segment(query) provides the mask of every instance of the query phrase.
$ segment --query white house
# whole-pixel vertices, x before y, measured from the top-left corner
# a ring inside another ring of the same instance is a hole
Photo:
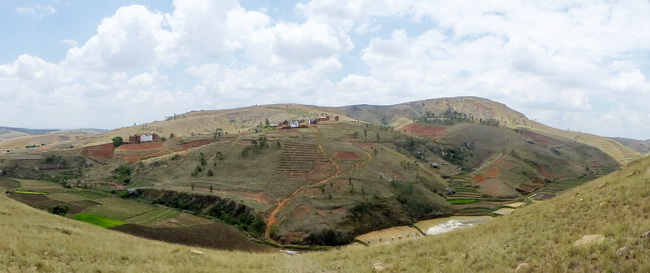
[[[148,142],[153,141],[153,135],[151,134],[144,134],[140,136],[140,142]]]
[[[299,121],[295,120],[297,121],[291,121],[290,123],[290,127],[293,128],[298,128],[300,126]]]

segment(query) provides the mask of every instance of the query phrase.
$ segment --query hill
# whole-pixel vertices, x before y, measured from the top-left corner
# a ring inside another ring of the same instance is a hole
[[[624,145],[629,148],[634,150],[642,154],[646,154],[650,153],[650,140],[639,140],[626,138],[614,137],[610,139],[612,139]]]
[[[497,124],[501,127],[516,129],[524,129],[558,137],[572,139],[579,142],[596,147],[608,154],[620,163],[624,164],[640,157],[639,153],[617,142],[607,138],[585,133],[566,131],[550,127],[529,119],[523,114],[512,109],[501,103],[477,97],[454,97],[452,98],[440,98],[418,101],[386,106],[360,105],[330,108],[326,109],[355,119],[377,124],[394,126],[398,129],[415,121],[430,118],[432,114],[439,116],[447,112],[462,113],[478,122],[488,122],[492,124]]]
[[[360,234],[387,227],[411,224],[419,220],[449,215],[488,215],[507,202],[520,199],[535,193],[538,199],[549,198],[562,191],[613,171],[620,166],[609,154],[578,139],[562,137],[551,130],[537,130],[530,126],[510,128],[505,123],[529,124],[524,116],[498,103],[476,98],[456,98],[424,101],[392,106],[358,106],[332,108],[298,105],[273,105],[214,111],[197,111],[170,117],[166,120],[124,128],[96,135],[85,135],[31,149],[20,149],[0,156],[0,170],[13,177],[48,180],[70,187],[99,189],[108,192],[122,191],[126,188],[139,190],[128,194],[129,198],[186,210],[221,219],[258,238],[282,244],[325,245],[347,244]],[[115,148],[111,140],[118,135],[127,141],[131,135],[155,132],[160,137],[160,141],[127,143]],[[304,118],[303,128],[279,129],[271,125]],[[315,124],[309,124],[310,119],[328,116]]]
[[[557,198],[525,207],[511,214],[469,229],[388,245],[306,253],[293,256],[282,254],[257,254],[218,251],[198,248],[204,254],[193,254],[188,247],[143,239],[102,229],[37,210],[0,195],[0,213],[4,219],[0,223],[0,266],[9,272],[43,271],[50,272],[80,272],[84,271],[121,272],[210,272],[215,270],[230,272],[370,272],[378,263],[392,271],[427,272],[507,272],[515,270],[533,272],[563,271],[572,272],[645,272],[650,271],[650,225],[648,214],[650,210],[647,200],[650,171],[650,157],[635,161],[618,171],[560,194]],[[604,242],[578,247],[575,242],[587,234],[603,234]]]
[[[6,153],[7,151],[24,149],[29,148],[34,148],[42,146],[56,144],[72,140],[76,141],[85,136],[99,134],[105,132],[105,130],[91,129],[64,130],[36,129],[11,128],[5,127],[0,127],[0,153]]]

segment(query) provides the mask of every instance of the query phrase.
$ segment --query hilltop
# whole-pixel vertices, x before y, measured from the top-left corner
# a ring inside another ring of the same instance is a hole
[[[639,154],[614,141],[596,136],[563,131],[538,124],[502,104],[474,97],[436,99],[389,106],[321,107],[289,104],[247,107],[238,109],[193,112],[169,117],[165,120],[123,128],[97,135],[85,135],[35,148],[17,150],[0,156],[0,170],[11,177],[48,180],[72,188],[114,192],[132,200],[163,205],[217,218],[237,227],[253,237],[280,244],[323,245],[347,244],[360,234],[379,229],[447,215],[489,215],[506,202],[532,197],[541,200],[551,198],[560,192],[613,171]],[[114,147],[112,139],[118,136],[127,142],[132,135],[155,134],[160,140],[149,142],[133,142]],[[279,129],[274,126],[285,121],[304,120],[303,128]],[[103,211],[101,217],[126,218],[130,215]],[[313,118],[322,118],[320,122],[309,124]]]

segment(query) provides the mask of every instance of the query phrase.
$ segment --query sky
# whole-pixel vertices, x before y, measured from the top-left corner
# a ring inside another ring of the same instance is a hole
[[[477,96],[501,102],[535,120],[557,128],[609,136],[650,139],[650,34],[650,0],[612,1],[508,1],[314,0],[310,1],[234,0],[122,0],[100,1],[68,0],[8,0],[0,2],[0,126],[31,128],[94,128],[111,129],[154,121],[193,110],[216,110],[263,104],[292,103],[326,106],[365,104],[387,105],[439,97]]]

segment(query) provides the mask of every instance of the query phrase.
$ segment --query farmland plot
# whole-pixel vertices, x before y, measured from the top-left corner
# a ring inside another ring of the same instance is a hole
[[[137,215],[143,214],[154,209],[155,207],[145,204],[139,203],[134,201],[118,199],[119,198],[104,198],[95,200],[102,205],[90,209],[88,212],[94,214],[114,219],[121,220],[136,216]]]

